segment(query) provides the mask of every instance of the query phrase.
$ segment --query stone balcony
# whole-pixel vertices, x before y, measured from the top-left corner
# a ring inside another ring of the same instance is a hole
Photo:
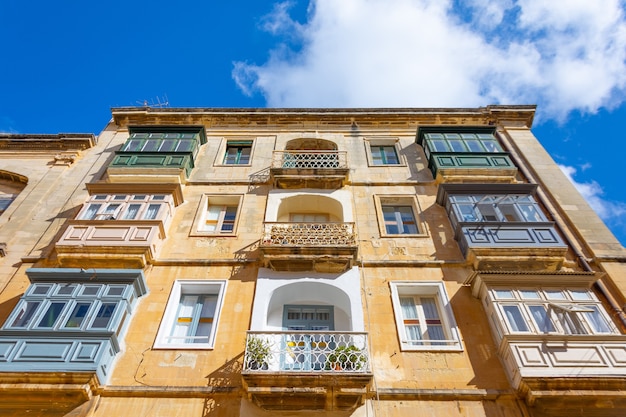
[[[463,253],[468,261],[478,270],[516,270],[520,269],[556,271],[560,269],[565,259],[567,247],[559,236],[553,222],[488,222],[483,223],[469,222],[462,222],[457,225],[455,236]]]
[[[274,151],[270,171],[272,180],[276,188],[290,189],[303,188],[336,189],[343,187],[348,177],[349,170],[347,160],[347,152],[333,151],[311,151],[295,150],[293,151]]]
[[[266,410],[352,410],[364,403],[372,377],[367,334],[362,332],[312,331],[305,332],[295,331],[279,331],[273,332],[249,331],[247,337],[242,374],[245,388],[251,400]]]
[[[264,233],[261,240],[260,249],[263,256],[264,266],[275,270],[286,271],[303,271],[314,270],[320,272],[343,272],[352,266],[356,260],[358,250],[354,223],[334,223],[330,222],[324,223],[265,222],[264,227]]]
[[[143,268],[155,258],[166,236],[163,222],[159,220],[70,220],[66,230],[55,246],[58,261],[61,267],[72,267],[83,268],[87,265],[91,267],[126,268]]]

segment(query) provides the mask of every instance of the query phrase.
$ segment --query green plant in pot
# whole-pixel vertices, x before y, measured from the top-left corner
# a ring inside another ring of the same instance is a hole
[[[362,350],[353,345],[344,345],[337,347],[328,355],[326,365],[326,370],[345,370],[349,371],[362,369],[365,366],[366,358]]]
[[[271,347],[269,341],[263,338],[256,336],[252,336],[248,338],[246,345],[246,356],[247,368],[253,370],[264,369],[268,369],[269,360],[271,359]]]

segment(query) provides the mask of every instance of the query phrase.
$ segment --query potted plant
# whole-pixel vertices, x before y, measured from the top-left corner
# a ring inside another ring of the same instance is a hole
[[[326,370],[347,370],[349,371],[362,369],[366,361],[366,357],[361,349],[353,345],[344,345],[337,347],[328,355],[326,365]]]
[[[247,369],[256,370],[261,369],[265,370],[268,369],[269,361],[271,357],[271,347],[269,341],[263,338],[256,336],[251,336],[247,339],[245,359],[247,365]]]

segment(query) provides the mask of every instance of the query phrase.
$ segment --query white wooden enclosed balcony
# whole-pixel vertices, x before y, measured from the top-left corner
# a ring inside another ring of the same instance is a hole
[[[274,186],[278,188],[308,188],[331,189],[341,188],[347,180],[349,169],[347,161],[347,152],[332,150],[286,150],[284,151],[274,151],[270,171]]]
[[[355,228],[354,223],[350,222],[265,222],[264,227],[264,233],[261,240],[260,248],[263,255],[264,266],[275,270],[292,271],[314,270],[320,272],[341,272],[351,267],[356,259],[357,251]]]
[[[273,410],[350,410],[362,405],[365,400],[372,377],[368,347],[368,338],[366,332],[315,331],[248,331],[242,374],[245,387],[251,399],[264,409]]]
[[[166,231],[176,208],[183,200],[179,184],[110,184],[94,183],[87,186],[91,194],[74,220],[68,221],[66,229],[55,245],[57,259],[61,266],[82,268],[93,267],[124,268],[143,268],[155,258],[166,238]]]

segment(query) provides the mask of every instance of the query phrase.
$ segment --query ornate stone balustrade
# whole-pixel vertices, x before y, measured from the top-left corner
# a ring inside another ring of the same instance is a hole
[[[346,151],[313,151],[293,150],[295,151],[274,151],[271,168],[290,169],[288,168],[303,169],[348,169]]]
[[[262,241],[262,246],[280,246],[284,247],[295,246],[303,246],[307,247],[322,246],[326,247],[331,246],[352,246],[356,245],[356,238],[354,230],[354,223],[291,223],[269,222],[264,224],[264,233]]]
[[[274,151],[270,170],[270,174],[275,187],[292,189],[303,188],[337,189],[342,187],[347,180],[349,171],[346,152],[332,151]]]
[[[271,332],[265,332],[249,331],[247,337],[243,368],[243,373],[265,373],[282,372],[315,373],[370,373],[370,360],[367,345],[367,333],[357,332],[316,331],[302,332],[287,331]]]

